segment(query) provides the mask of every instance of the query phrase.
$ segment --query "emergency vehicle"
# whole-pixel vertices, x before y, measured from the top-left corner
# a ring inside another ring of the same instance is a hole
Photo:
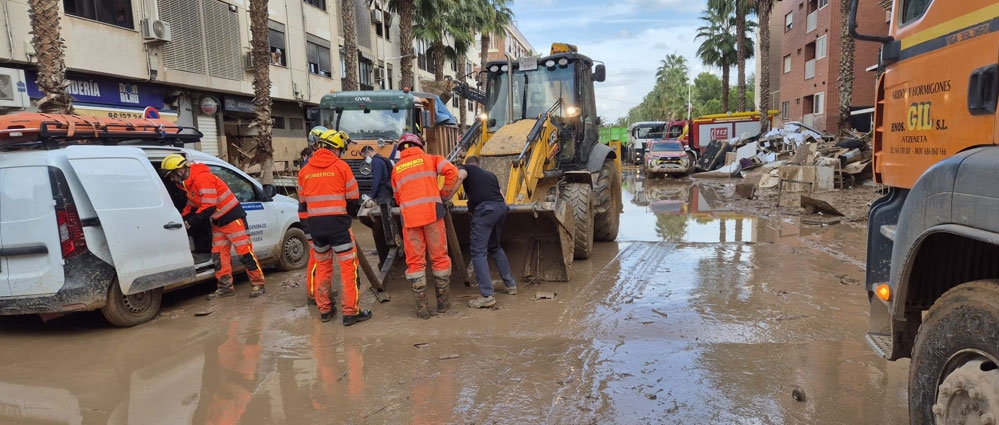
[[[179,211],[187,201],[182,190],[159,175],[159,162],[169,154],[182,153],[191,161],[205,164],[228,185],[246,211],[248,227],[259,262],[275,264],[284,271],[304,267],[308,259],[308,245],[297,218],[298,202],[264,187],[233,165],[183,146],[200,141],[201,132],[166,121],[139,119],[126,120],[26,113],[0,116],[0,315],[53,314],[100,309],[109,322],[117,326],[132,326],[152,319],[160,309],[162,292],[215,278],[209,243],[207,249],[200,249],[186,230]],[[232,266],[238,270],[243,268],[237,260]]]

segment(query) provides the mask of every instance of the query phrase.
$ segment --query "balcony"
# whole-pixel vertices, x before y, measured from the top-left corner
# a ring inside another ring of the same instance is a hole
[[[813,11],[807,15],[806,22],[806,33],[809,33],[817,29],[817,11]]]
[[[805,74],[804,79],[807,80],[811,79],[815,77],[815,70],[816,60],[812,59],[805,62]]]

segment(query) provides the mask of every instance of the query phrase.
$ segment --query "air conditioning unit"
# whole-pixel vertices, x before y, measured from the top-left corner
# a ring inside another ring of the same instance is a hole
[[[143,35],[145,42],[168,42],[172,41],[172,34],[171,25],[165,21],[146,18],[142,20],[142,25]]]
[[[384,80],[385,78],[384,74],[385,70],[380,68],[374,70],[376,80]]]
[[[246,52],[243,56],[243,62],[244,70],[249,71],[250,71],[254,68],[253,53],[251,52]]]
[[[383,22],[383,18],[382,13],[380,10],[370,10],[371,18],[372,23],[379,24]]]
[[[0,107],[5,108],[25,108],[30,106],[30,100],[28,95],[24,72],[23,70],[10,68],[0,68]]]

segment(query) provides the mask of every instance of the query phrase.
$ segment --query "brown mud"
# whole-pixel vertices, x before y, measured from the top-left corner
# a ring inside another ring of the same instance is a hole
[[[606,424],[876,424],[905,422],[907,362],[885,363],[866,346],[867,300],[863,286],[864,230],[855,225],[801,226],[796,217],[767,212],[761,218],[733,206],[726,193],[689,180],[645,180],[631,176],[625,179],[625,210],[618,242],[596,244],[592,259],[574,263],[571,282],[525,284],[516,297],[498,293],[496,308],[474,311],[464,306],[476,288],[453,287],[453,312],[425,321],[415,319],[408,289],[401,278],[388,282],[392,302],[376,305],[371,292],[364,292],[361,305],[374,311],[374,319],[346,329],[336,322],[320,323],[315,308],[307,305],[302,272],[269,274],[267,296],[250,301],[246,283],[237,286],[239,296],[209,303],[202,297],[213,289],[211,283],[165,295],[163,313],[152,322],[130,329],[112,329],[95,313],[74,314],[44,324],[32,317],[0,318],[0,423],[121,424],[184,423],[302,424],[311,423]],[[535,299],[538,292],[556,293],[553,299]],[[795,389],[805,400],[791,398]]]

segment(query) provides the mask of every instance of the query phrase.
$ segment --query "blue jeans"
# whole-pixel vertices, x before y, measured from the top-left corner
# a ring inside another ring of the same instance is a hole
[[[507,256],[501,246],[501,233],[509,207],[505,203],[491,201],[478,204],[472,214],[471,225],[470,250],[480,293],[484,297],[492,297],[494,292],[490,277],[490,272],[487,254],[492,257],[502,279],[507,287],[515,287],[515,282]]]

